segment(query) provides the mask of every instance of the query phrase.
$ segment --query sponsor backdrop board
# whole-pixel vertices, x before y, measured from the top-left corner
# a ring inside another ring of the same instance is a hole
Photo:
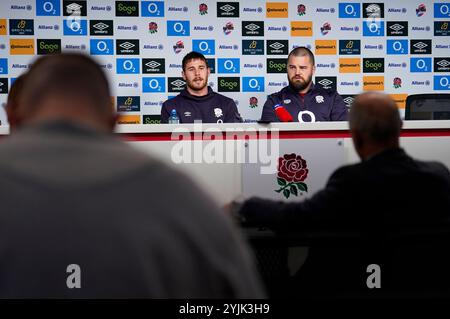
[[[212,88],[234,99],[245,121],[250,122],[258,120],[267,95],[277,91],[287,84],[285,70],[287,53],[296,46],[308,46],[316,55],[316,83],[322,86],[336,88],[350,106],[354,95],[366,90],[379,90],[393,95],[403,113],[405,96],[410,93],[450,92],[450,1],[412,1],[396,0],[371,2],[322,0],[278,1],[247,0],[243,1],[115,1],[99,0],[77,1],[55,0],[1,0],[0,5],[0,103],[5,104],[8,91],[14,79],[28,68],[36,56],[68,51],[82,52],[94,56],[110,77],[115,105],[123,124],[157,124],[162,102],[176,95],[186,85],[181,77],[181,59],[191,49],[204,53],[212,69],[210,84]],[[4,111],[0,109],[0,119],[3,125],[6,121]]]

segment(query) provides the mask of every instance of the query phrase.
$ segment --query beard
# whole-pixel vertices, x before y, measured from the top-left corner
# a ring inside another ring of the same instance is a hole
[[[187,81],[187,85],[191,90],[195,91],[199,91],[203,89],[207,86],[207,79],[205,78],[195,78],[195,79],[191,81]]]
[[[312,76],[309,76],[311,77],[305,79],[304,77],[293,79],[295,78],[288,78],[289,84],[289,85],[294,91],[298,92],[304,90],[310,84],[312,80]]]

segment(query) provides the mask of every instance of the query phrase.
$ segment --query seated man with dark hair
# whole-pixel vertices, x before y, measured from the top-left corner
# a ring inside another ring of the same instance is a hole
[[[0,226],[0,298],[257,298],[263,296],[260,283],[246,246],[230,222],[201,190],[187,178],[114,137],[112,133],[116,118],[112,105],[107,79],[98,64],[86,56],[75,54],[62,54],[42,57],[31,68],[26,77],[17,102],[8,112],[10,119],[14,118],[15,128],[12,135],[0,142]]]
[[[179,123],[193,123],[197,120],[206,123],[224,123],[243,122],[235,103],[232,99],[213,91],[208,85],[208,78],[210,74],[210,68],[203,54],[194,51],[187,54],[182,61],[182,74],[183,78],[186,82],[186,88],[177,96],[164,102],[161,111],[161,123],[169,123],[169,118],[174,109],[179,119]]]
[[[297,47],[289,53],[287,61],[287,74],[289,85],[285,87],[280,91],[270,95],[264,105],[261,117],[261,121],[268,122],[305,122],[328,121],[346,121],[348,112],[345,104],[342,98],[335,90],[329,89],[325,89],[313,83],[312,78],[315,72],[315,59],[313,54],[307,47]]]
[[[363,162],[340,168],[333,173],[324,189],[302,202],[286,203],[256,198],[248,199],[238,211],[245,225],[266,226],[286,231],[302,231],[314,229],[326,232],[341,232],[360,233],[359,237],[343,245],[333,241],[311,245],[309,256],[304,266],[300,269],[297,290],[303,289],[307,293],[326,294],[332,292],[358,291],[367,292],[367,267],[371,264],[378,264],[381,268],[381,288],[396,291],[420,291],[435,290],[450,293],[450,283],[447,266],[450,259],[446,252],[449,248],[449,241],[439,241],[439,249],[435,245],[424,250],[416,249],[406,258],[401,259],[400,264],[392,261],[403,251],[389,241],[404,232],[443,229],[448,232],[450,212],[450,172],[443,164],[436,162],[426,162],[413,159],[398,145],[402,124],[396,104],[389,96],[379,93],[364,93],[357,97],[350,111],[350,128],[355,149]]]

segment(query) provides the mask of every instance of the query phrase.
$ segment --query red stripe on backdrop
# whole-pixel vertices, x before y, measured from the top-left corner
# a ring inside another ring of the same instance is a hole
[[[278,134],[280,139],[291,139],[314,138],[350,138],[351,136],[349,131],[337,131],[330,130],[326,131],[280,131]],[[215,133],[208,133],[209,136],[204,137],[203,140],[216,140],[239,139],[248,139],[271,138],[272,134],[269,131],[266,136],[259,137],[261,134],[257,132],[248,132],[250,133],[238,132],[229,133],[223,132],[219,132]],[[124,133],[119,135],[125,140],[130,141],[174,141],[177,139],[172,139],[172,133]],[[429,137],[450,136],[450,129],[429,129],[425,130],[421,129],[402,130],[401,137]],[[198,139],[198,135],[194,137],[194,132],[184,134],[190,134],[190,140]],[[212,134],[214,138],[209,138]]]

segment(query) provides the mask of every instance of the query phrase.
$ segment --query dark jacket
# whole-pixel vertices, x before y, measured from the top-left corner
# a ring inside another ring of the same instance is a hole
[[[208,86],[208,94],[200,97],[192,95],[185,89],[177,96],[164,102],[161,111],[161,123],[168,123],[168,119],[171,113],[172,109],[176,110],[181,123],[194,123],[195,120],[200,120],[204,123],[227,123],[242,122],[242,119],[239,113],[236,105],[233,100],[223,95],[216,93]]]
[[[25,128],[2,140],[0,146],[0,298],[226,298],[230,297],[257,298],[262,296],[258,279],[246,246],[229,221],[191,180],[108,134],[67,123],[50,123]],[[74,270],[66,271],[71,263],[81,267],[81,288],[68,289],[66,281]]]
[[[414,160],[401,149],[392,149],[376,155],[369,159],[360,163],[340,168],[333,173],[324,189],[302,202],[292,203],[285,203],[253,198],[246,202],[240,212],[248,225],[268,226],[283,232],[290,232],[355,233],[360,235],[344,243],[337,240],[312,242],[308,259],[299,272],[299,282],[297,288],[320,293],[335,290],[351,290],[368,291],[366,284],[367,273],[366,268],[370,263],[380,264],[381,268],[382,288],[399,290],[434,289],[450,292],[450,280],[446,267],[450,266],[448,254],[450,248],[449,241],[442,241],[423,249],[413,246],[400,249],[393,237],[409,231],[413,233],[431,229],[448,229],[450,213],[450,174],[448,169],[440,163]],[[425,244],[426,237],[417,237],[423,239],[418,243]],[[406,244],[414,242],[407,239]]]
[[[270,95],[264,106],[260,121],[279,122],[273,108],[277,104],[283,105],[292,116],[295,122],[299,122],[299,112],[303,111],[308,111],[313,113],[316,121],[346,121],[348,112],[347,108],[341,96],[335,90],[327,90],[313,84],[304,97],[302,97],[299,93],[294,91],[290,86],[285,87],[280,91]],[[314,122],[309,114],[303,114],[302,116],[303,122]]]

